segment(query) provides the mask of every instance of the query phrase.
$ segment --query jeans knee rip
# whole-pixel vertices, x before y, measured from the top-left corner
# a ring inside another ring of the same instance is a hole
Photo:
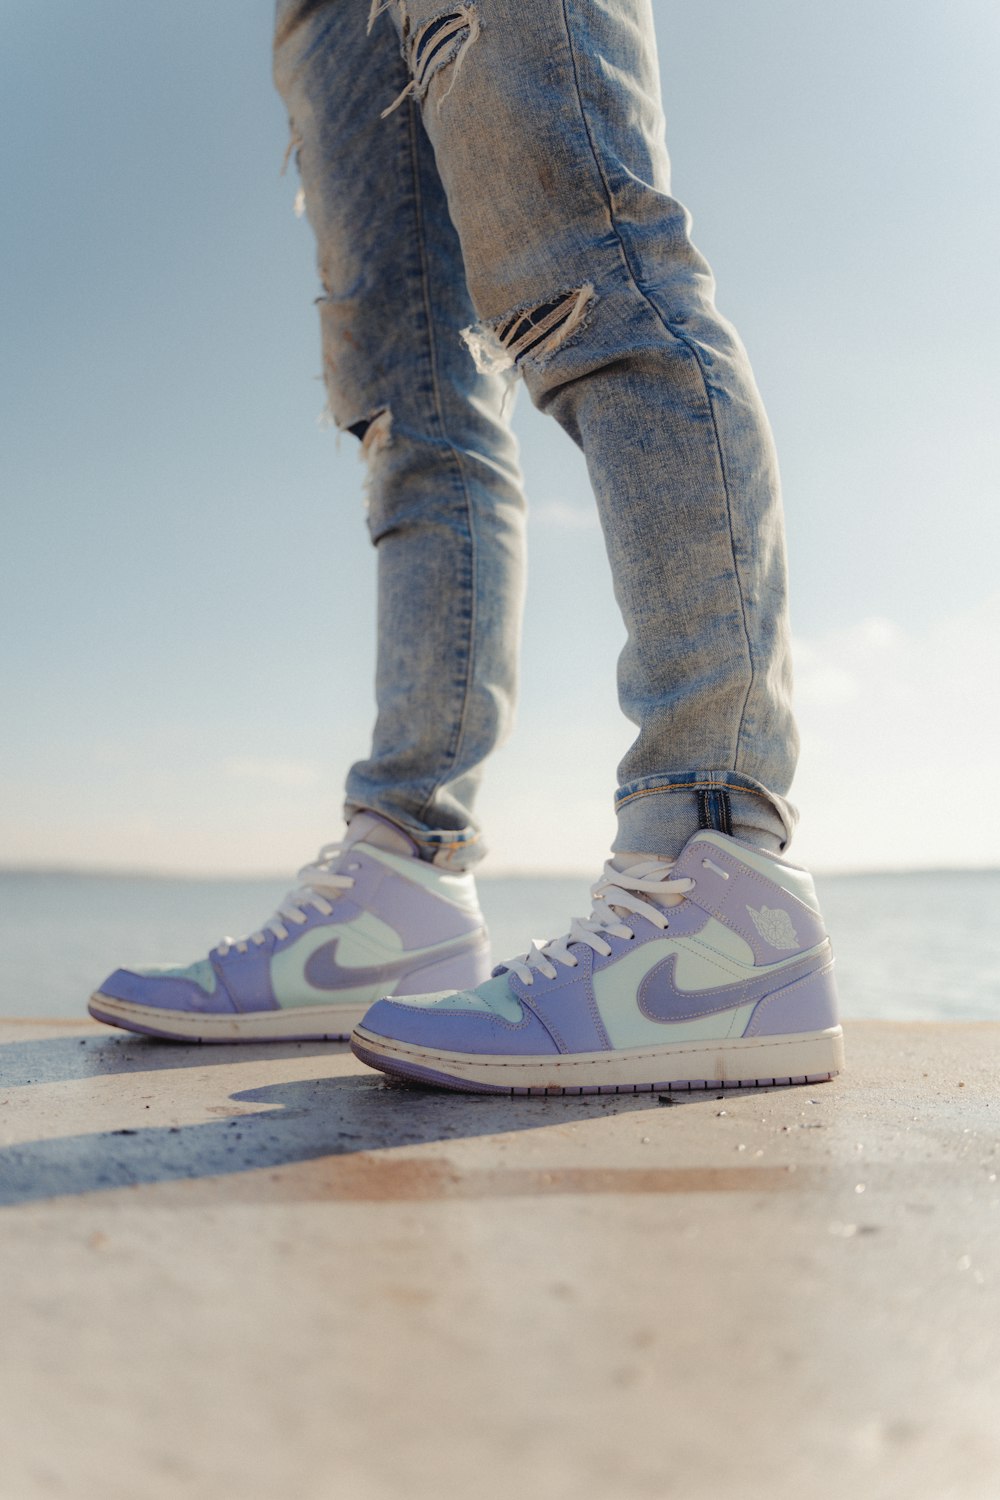
[[[498,319],[464,329],[461,334],[481,374],[497,374],[509,369],[528,357],[539,368],[582,327],[596,299],[593,284],[586,284],[561,294],[551,301],[518,309]]]
[[[374,408],[367,417],[350,422],[338,422],[334,423],[340,430],[349,432],[360,441],[359,457],[367,466],[362,488],[364,510],[371,526],[371,512],[373,500],[374,461],[393,443],[392,433],[393,417],[390,406]]]
[[[383,119],[394,112],[409,96],[423,102],[433,78],[447,66],[451,65],[451,80],[437,102],[438,112],[454,86],[469,49],[476,41],[480,32],[479,16],[474,4],[465,4],[440,13],[410,34],[404,9],[404,32],[403,51],[411,77],[409,83],[392,103],[380,114]],[[385,7],[374,0],[369,27]]]
[[[374,410],[369,416],[346,425],[346,429],[361,441],[360,456],[366,460],[371,460],[387,447],[391,445],[393,416],[390,408],[386,406]]]
[[[284,176],[294,155],[296,166],[300,173],[300,184],[294,200],[293,209],[296,217],[301,218],[305,214],[306,208],[304,188],[301,184],[301,148],[303,144],[303,138],[293,121],[289,118],[289,138],[283,159],[279,175]]]

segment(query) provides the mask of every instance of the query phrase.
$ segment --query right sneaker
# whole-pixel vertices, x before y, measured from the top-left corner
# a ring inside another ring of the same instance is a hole
[[[495,968],[492,979],[465,993],[380,998],[351,1037],[358,1059],[391,1075],[454,1089],[509,1094],[582,1093],[765,1086],[824,1082],[843,1068],[843,1054],[831,949],[809,872],[720,833],[707,830],[693,834],[675,861],[652,855],[621,855],[609,863],[593,890],[591,918],[573,920],[569,932]]]
[[[90,999],[88,1010],[95,1019],[128,1030],[181,1041],[218,1043],[302,1040],[346,1040],[372,1002],[383,995],[405,996],[439,990],[471,988],[489,976],[489,942],[471,873],[451,873],[419,858],[415,845],[397,826],[373,813],[356,813],[342,842],[323,847],[316,861],[299,872],[299,884],[261,929],[240,940],[225,938],[206,958],[188,966],[115,970]]]

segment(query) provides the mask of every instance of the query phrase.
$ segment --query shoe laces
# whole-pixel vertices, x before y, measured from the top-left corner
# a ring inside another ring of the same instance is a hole
[[[354,878],[340,872],[337,867],[338,862],[349,846],[337,842],[324,845],[313,862],[300,869],[296,877],[299,884],[283,898],[276,911],[260,929],[240,939],[226,937],[216,946],[219,957],[225,957],[232,949],[244,954],[251,944],[262,946],[270,933],[280,940],[288,938],[290,926],[304,926],[308,920],[307,907],[327,916],[333,912],[332,902],[355,884]]]
[[[675,860],[651,860],[638,863],[621,872],[608,860],[601,876],[590,889],[594,907],[589,918],[573,918],[568,934],[543,943],[533,942],[528,952],[499,966],[515,975],[526,985],[532,985],[537,972],[549,980],[557,976],[556,963],[572,969],[578,967],[579,959],[571,950],[572,944],[584,944],[601,956],[609,956],[613,950],[607,939],[610,935],[632,941],[637,933],[622,920],[627,913],[639,915],[661,931],[668,927],[669,920],[660,905],[646,898],[654,897],[656,902],[675,906],[696,884],[688,877],[672,877]]]

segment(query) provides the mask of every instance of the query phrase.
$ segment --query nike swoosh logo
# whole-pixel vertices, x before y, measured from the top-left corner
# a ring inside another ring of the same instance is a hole
[[[765,975],[718,987],[702,989],[680,989],[675,982],[675,969],[678,955],[674,953],[650,970],[640,984],[637,998],[640,1010],[650,1019],[661,1022],[687,1020],[758,1001],[822,967],[828,959],[827,945],[805,959],[771,971]]]
[[[414,951],[399,958],[376,966],[343,966],[337,963],[336,954],[341,939],[336,938],[316,949],[307,960],[303,971],[305,980],[313,988],[326,991],[334,991],[364,987],[370,985],[387,985],[389,981],[409,972],[425,963],[429,964],[452,957],[473,946],[479,935],[474,933],[470,938],[452,945]]]

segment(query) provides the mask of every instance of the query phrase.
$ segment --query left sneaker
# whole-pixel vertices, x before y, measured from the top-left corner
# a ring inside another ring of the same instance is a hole
[[[268,1041],[345,1040],[377,996],[417,994],[435,987],[476,985],[489,973],[488,940],[472,874],[449,871],[420,859],[415,844],[394,824],[370,811],[354,815],[342,842],[323,847],[317,860],[299,871],[299,885],[260,929],[239,940],[225,939],[203,960],[184,966],[116,970],[90,999],[88,1008],[93,1018],[128,1030],[178,1041],[227,1043]]]
[[[570,932],[494,969],[492,977],[471,990],[377,1000],[353,1032],[351,1048],[364,1063],[389,1074],[459,1090],[514,1094],[574,1094],[814,1083],[828,1080],[843,1068],[843,1039],[838,1019],[831,949],[809,872],[717,832],[694,834],[675,862],[646,857],[622,870],[610,861],[593,889],[592,917],[572,921]]]

